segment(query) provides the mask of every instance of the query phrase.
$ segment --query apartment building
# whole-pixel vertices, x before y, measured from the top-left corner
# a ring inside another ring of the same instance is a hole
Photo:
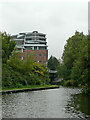
[[[35,62],[39,62],[41,64],[45,64],[45,65],[47,64],[48,56],[48,51],[47,46],[48,48],[46,40],[46,34],[40,33],[38,31],[35,31],[31,32],[26,32],[20,33],[17,35],[12,35],[11,38],[12,40],[16,41],[16,45],[17,51],[19,51],[21,54],[21,59],[23,60],[25,59],[25,55],[26,53],[30,54],[32,51],[34,54],[34,60]]]

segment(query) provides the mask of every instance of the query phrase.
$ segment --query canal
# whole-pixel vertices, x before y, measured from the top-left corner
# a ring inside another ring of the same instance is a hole
[[[77,88],[72,88],[60,87],[61,88],[53,89],[44,90],[32,91],[24,92],[8,94],[3,94],[2,97],[2,117],[5,118],[84,118],[90,114],[89,108],[87,107],[87,103],[84,102],[89,102],[86,99],[82,101],[82,96],[78,96],[78,95],[81,91]],[[86,110],[86,112],[84,112],[84,111],[84,106]],[[83,104],[83,106],[82,108],[80,104]],[[82,102],[79,101],[81,100]],[[79,108],[80,106],[80,110]]]

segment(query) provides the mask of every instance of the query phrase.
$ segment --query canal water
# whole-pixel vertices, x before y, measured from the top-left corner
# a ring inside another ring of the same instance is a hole
[[[85,116],[90,114],[89,108],[85,107],[86,105],[87,107],[87,103],[84,102],[88,102],[86,98],[82,101],[82,97],[84,96],[78,96],[78,95],[81,91],[78,89],[76,88],[72,89],[74,88],[59,87],[61,88],[53,89],[44,90],[32,91],[24,92],[8,94],[3,94],[2,97],[2,117],[5,118],[85,118]],[[81,102],[80,102],[81,100],[83,105],[83,107],[80,106]],[[84,109],[86,109],[86,112],[84,112]]]

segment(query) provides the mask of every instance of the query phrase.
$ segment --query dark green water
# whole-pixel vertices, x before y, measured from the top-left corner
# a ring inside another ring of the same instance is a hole
[[[83,94],[75,94],[77,95],[72,95],[71,102],[68,103],[68,104],[67,110],[70,111],[74,111],[72,112],[79,114],[77,115],[81,114],[86,118],[90,118],[90,96],[87,96]]]

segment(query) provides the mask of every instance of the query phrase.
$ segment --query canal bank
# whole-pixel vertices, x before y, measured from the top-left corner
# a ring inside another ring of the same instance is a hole
[[[53,89],[59,88],[59,86],[57,85],[51,85],[53,86],[41,87],[29,88],[23,88],[19,89],[21,88],[17,89],[5,90],[0,91],[1,92],[3,93],[1,94],[6,93],[15,93],[28,91],[35,91],[40,90]]]

